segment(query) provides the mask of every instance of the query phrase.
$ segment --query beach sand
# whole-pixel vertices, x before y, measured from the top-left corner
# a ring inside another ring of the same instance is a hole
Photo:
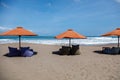
[[[18,44],[16,43],[12,44],[0,44],[0,80],[120,80],[120,55],[111,55],[95,53],[94,51],[99,50],[101,50],[103,46],[102,45],[96,46],[80,46],[80,50],[81,54],[79,55],[68,56],[66,55],[62,56],[54,54],[52,54],[53,51],[57,51],[62,46],[51,45],[33,44],[31,44],[23,43],[22,46],[30,46],[33,50],[38,52],[38,54],[31,57],[10,57],[2,56],[8,52],[8,46],[17,47],[18,47]],[[113,45],[106,45],[109,46],[115,46]]]

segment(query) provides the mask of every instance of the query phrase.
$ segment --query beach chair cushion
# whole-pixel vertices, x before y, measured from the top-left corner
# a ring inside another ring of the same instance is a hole
[[[118,54],[120,51],[120,49],[117,47],[111,47],[113,48],[107,47],[103,47],[103,51],[102,49],[103,53],[110,54]]]
[[[33,51],[27,50],[26,50],[23,55],[25,57],[29,57],[33,56]]]
[[[63,47],[59,50],[59,54],[62,55],[68,55],[70,52],[71,47],[67,46],[61,46]]]
[[[112,52],[110,47],[103,47],[102,49],[103,53],[107,54],[111,54]]]
[[[118,54],[120,51],[120,49],[117,47],[112,47],[112,49],[111,49],[113,54]]]
[[[30,47],[20,47],[21,55],[23,55],[24,54],[27,49],[28,51]]]
[[[12,56],[10,57],[15,56],[19,56],[19,50],[18,52],[17,48],[12,47],[8,47],[9,51],[8,56]]]
[[[80,55],[79,46],[80,45],[72,45],[71,52],[70,50],[70,55]]]

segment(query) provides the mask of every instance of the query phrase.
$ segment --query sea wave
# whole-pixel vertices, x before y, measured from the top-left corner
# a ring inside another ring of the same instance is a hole
[[[87,39],[71,39],[71,43],[73,44],[86,45],[97,45],[106,44],[117,43],[117,38],[113,37],[87,37]],[[60,40],[53,38],[52,39],[44,38],[40,39],[42,38],[22,38],[21,42],[30,43],[41,44],[56,45],[62,45],[60,44],[64,45],[68,45],[69,44],[69,40],[67,39],[60,39]],[[18,39],[17,39],[11,38],[13,39],[7,38],[3,38],[1,39],[0,37],[0,44],[13,43],[17,43],[18,41]]]

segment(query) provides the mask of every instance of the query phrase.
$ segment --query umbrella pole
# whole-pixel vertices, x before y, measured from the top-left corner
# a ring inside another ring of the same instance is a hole
[[[19,49],[20,51],[21,43],[21,36],[19,34]]]
[[[119,35],[118,37],[118,48],[119,46]]]
[[[69,38],[69,47],[71,47],[71,38]]]

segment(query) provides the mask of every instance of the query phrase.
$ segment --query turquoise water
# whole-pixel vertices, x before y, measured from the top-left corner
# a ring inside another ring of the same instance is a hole
[[[29,43],[42,44],[57,45],[62,45],[60,44],[64,45],[68,45],[68,41],[69,43],[68,39],[58,39],[60,40],[54,38],[56,37],[53,36],[22,36],[21,39],[22,42]],[[72,44],[88,45],[97,45],[104,44],[117,43],[117,37],[107,37],[93,36],[88,36],[87,39],[73,39],[71,40]],[[19,36],[0,36],[0,44],[13,43],[17,43],[19,38],[17,37]]]

